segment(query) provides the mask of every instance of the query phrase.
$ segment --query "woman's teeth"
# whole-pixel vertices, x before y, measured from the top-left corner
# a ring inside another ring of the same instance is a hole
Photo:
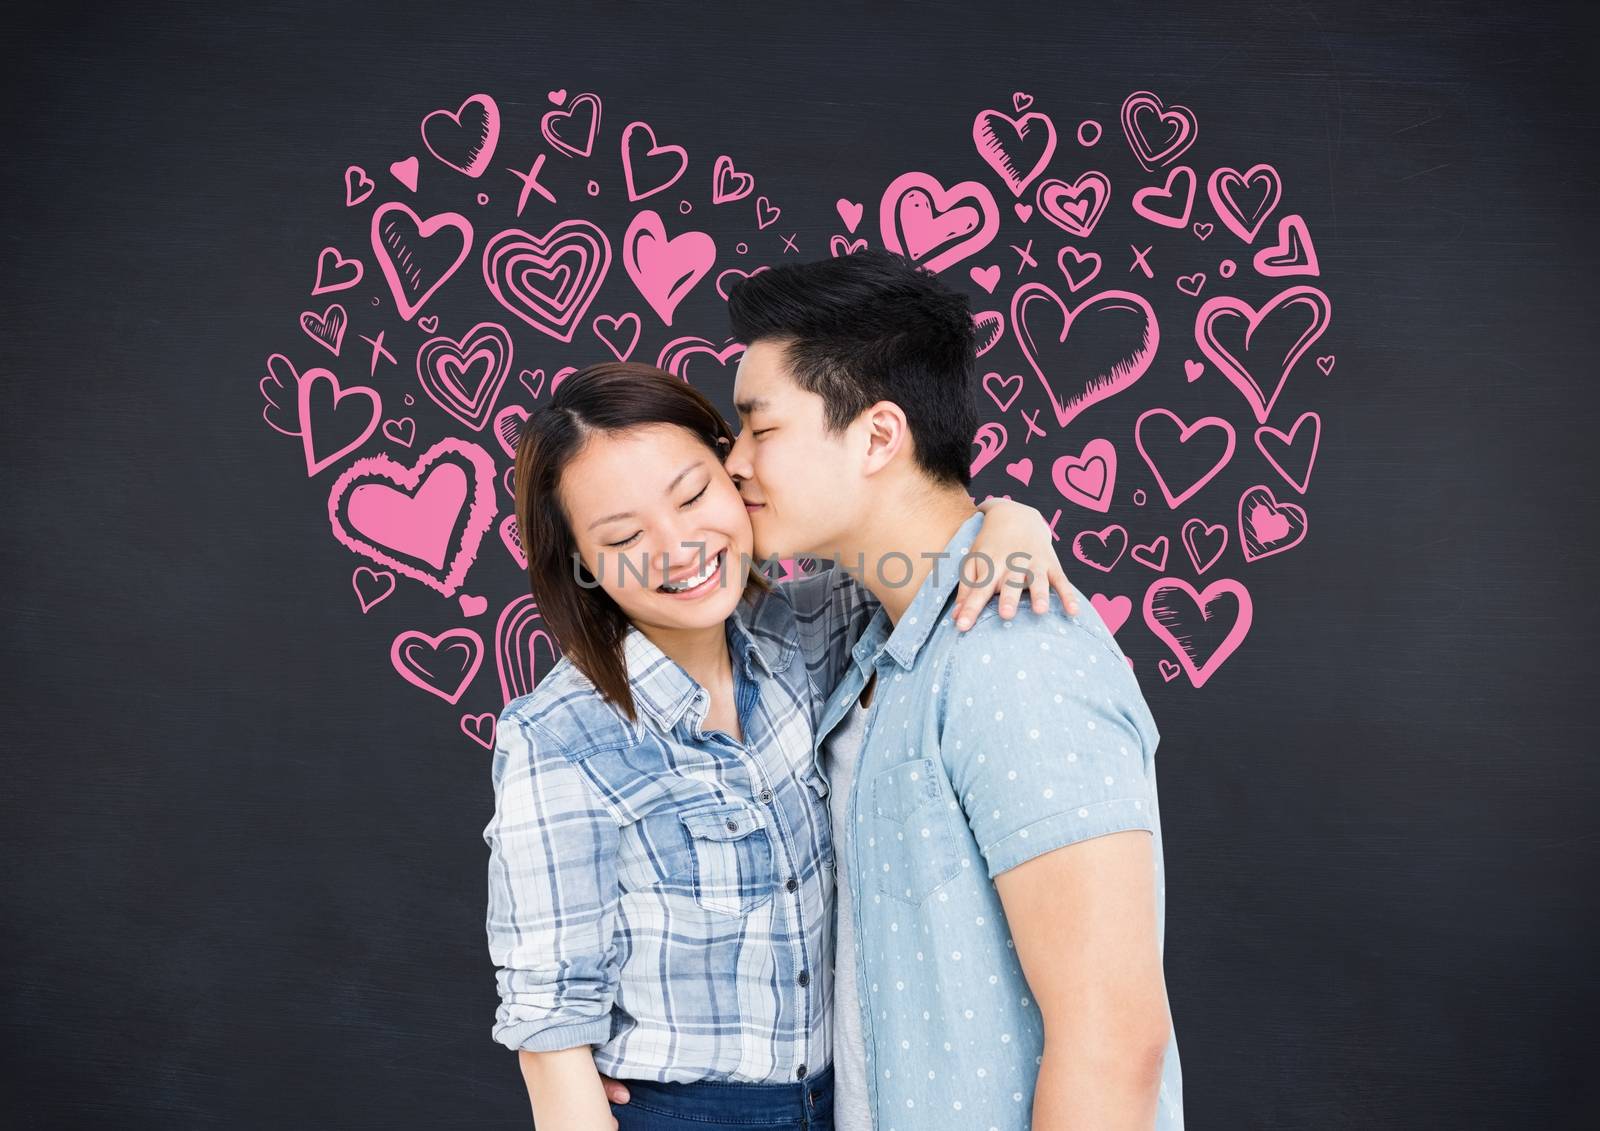
[[[687,592],[705,583],[718,572],[726,551],[722,551],[712,558],[700,573],[681,582],[664,584],[657,588],[661,591],[669,593],[682,593]]]

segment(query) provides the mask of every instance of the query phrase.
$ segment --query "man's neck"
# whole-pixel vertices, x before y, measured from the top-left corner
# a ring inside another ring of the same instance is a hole
[[[841,552],[842,563],[854,571],[859,567],[858,579],[876,596],[892,623],[898,623],[933,570],[947,571],[959,568],[959,556],[953,560],[938,557],[964,522],[977,512],[966,492],[960,488],[939,488],[915,505],[894,505],[883,508],[871,518]]]

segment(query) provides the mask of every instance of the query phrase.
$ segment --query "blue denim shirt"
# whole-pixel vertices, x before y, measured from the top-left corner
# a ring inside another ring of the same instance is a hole
[[[977,513],[963,524],[897,624],[880,608],[853,649],[853,664],[825,706],[818,734],[825,737],[859,697],[871,672],[878,678],[848,808],[851,836],[835,830],[856,911],[857,977],[876,1131],[1019,1131],[1028,1127],[1043,1050],[1043,1022],[1019,963],[993,877],[1041,853],[1094,836],[1137,828],[1153,833],[1157,924],[1164,942],[1163,856],[1153,757],[1160,736],[1125,657],[1092,605],[1069,617],[1052,592],[1050,613],[1001,619],[993,601],[964,635],[949,621],[959,564],[983,520]],[[1156,1129],[1170,1131],[1182,1127],[1181,1069],[1174,1035],[1166,1050]]]

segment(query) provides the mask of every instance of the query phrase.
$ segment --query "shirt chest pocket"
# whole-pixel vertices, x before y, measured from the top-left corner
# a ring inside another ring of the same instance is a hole
[[[760,813],[749,805],[738,802],[708,806],[678,814],[689,837],[693,862],[692,875],[695,901],[705,910],[732,916],[744,916],[769,901],[773,896],[774,864],[770,834]]]
[[[899,901],[918,906],[959,873],[961,857],[950,800],[941,788],[932,759],[920,758],[903,761],[874,775],[871,784],[873,860],[878,890]]]

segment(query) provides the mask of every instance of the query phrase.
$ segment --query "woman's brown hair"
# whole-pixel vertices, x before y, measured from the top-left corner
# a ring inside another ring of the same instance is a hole
[[[562,472],[595,432],[615,433],[653,424],[673,424],[692,432],[721,460],[725,459],[735,437],[725,420],[706,396],[669,372],[650,365],[628,362],[607,362],[590,366],[567,377],[542,408],[530,415],[519,441],[514,470],[517,522],[527,560],[530,587],[542,615],[566,655],[589,678],[603,698],[617,705],[631,721],[637,717],[628,681],[624,644],[629,618],[583,567],[559,493]],[[767,589],[767,579],[754,567],[749,574],[748,587]]]

